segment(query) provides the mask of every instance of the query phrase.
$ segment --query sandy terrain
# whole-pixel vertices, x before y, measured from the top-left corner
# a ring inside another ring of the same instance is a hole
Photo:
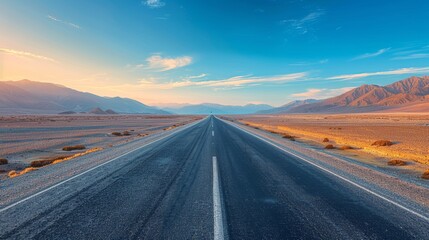
[[[12,170],[21,170],[29,166],[32,161],[50,159],[62,156],[68,156],[87,151],[91,149],[99,148],[104,149],[123,144],[139,138],[143,138],[158,132],[168,131],[176,127],[193,121],[202,118],[197,116],[175,116],[139,115],[120,115],[98,116],[91,115],[81,116],[48,115],[42,116],[28,116],[6,116],[0,117],[0,158],[6,158],[9,163],[4,165],[0,165],[0,173],[6,173]],[[79,144],[84,145],[87,150],[78,150],[70,152],[61,150],[66,146],[73,146]],[[130,136],[115,136],[111,134],[114,132],[123,133],[124,131],[128,131]]]
[[[405,160],[408,164],[402,168],[411,167],[416,162],[427,165],[429,165],[429,114],[349,114],[345,115],[289,115],[267,116],[258,115],[250,116],[228,116],[244,124],[280,134],[289,134],[296,137],[295,140],[317,145],[322,148],[331,143],[334,147],[339,148],[345,145],[353,147],[353,150],[332,150],[347,155],[370,161],[375,164],[386,165],[388,160],[394,159]],[[392,146],[371,146],[376,140],[388,140],[394,143]],[[324,138],[328,138],[330,142],[323,142]]]

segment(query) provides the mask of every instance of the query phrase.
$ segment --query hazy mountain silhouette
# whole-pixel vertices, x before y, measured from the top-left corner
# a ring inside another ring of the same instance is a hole
[[[271,109],[272,106],[264,104],[249,104],[242,106],[223,105],[219,104],[207,103],[202,103],[204,104],[189,105],[181,107],[175,108],[166,108],[166,110],[177,114],[248,114],[257,112],[263,110]]]
[[[262,110],[255,113],[259,114],[275,114],[286,113],[291,109],[300,106],[313,103],[319,102],[321,100],[311,99],[308,99],[304,100],[298,100],[292,101],[286,104],[279,107],[274,108],[266,110]]]
[[[106,97],[101,97],[94,94],[74,90],[60,85],[48,83],[38,82],[27,80],[11,81],[0,82],[0,113],[16,114],[25,113],[32,114],[70,112],[88,112],[95,108],[109,109],[116,113],[133,113],[156,114],[168,114],[168,112],[152,107],[146,105],[132,99],[116,97],[112,98]]]

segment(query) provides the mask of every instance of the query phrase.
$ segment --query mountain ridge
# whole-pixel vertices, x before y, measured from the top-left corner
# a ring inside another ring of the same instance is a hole
[[[27,79],[18,81],[0,81],[0,112],[8,114],[53,114],[70,111],[81,112],[88,112],[95,108],[111,109],[112,111],[120,113],[151,114],[169,114],[168,112],[152,107],[148,106],[133,99],[116,97],[103,97],[90,93],[78,91],[61,85],[56,84],[32,81]]]
[[[399,109],[406,106],[408,110],[412,109],[411,105],[429,102],[429,76],[417,77],[413,76],[393,83],[385,86],[373,85],[362,85],[338,96],[326,99],[316,103],[306,104],[289,109],[286,113],[337,113],[360,112],[369,112],[384,111]],[[420,105],[419,110],[424,109],[424,105]]]
[[[295,100],[283,105],[279,107],[276,107],[271,109],[263,110],[256,112],[256,114],[266,114],[279,113],[286,112],[290,109],[307,104],[314,103],[319,101],[321,100],[311,99],[307,99],[303,100]]]

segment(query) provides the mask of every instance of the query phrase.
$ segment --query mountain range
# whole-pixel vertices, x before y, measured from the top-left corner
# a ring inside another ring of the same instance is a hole
[[[319,102],[321,100],[311,99],[308,99],[304,100],[298,100],[292,101],[286,104],[279,107],[271,108],[272,109],[262,110],[255,113],[257,114],[274,114],[287,112],[291,109],[301,106],[313,103]]]
[[[304,100],[308,102],[304,104],[299,103],[292,107],[284,106],[270,110],[269,114],[300,113],[347,113],[370,112],[425,112],[429,111],[429,76],[411,77],[385,86],[371,85],[363,85],[338,96],[315,102],[310,102],[314,100]]]
[[[163,108],[167,111],[178,114],[236,114],[250,114],[261,111],[270,109],[274,108],[272,106],[264,104],[249,104],[242,106],[224,105],[209,103],[201,103],[203,104],[188,105],[174,108]]]
[[[209,103],[190,105],[182,105],[161,109],[149,106],[132,99],[116,97],[103,97],[92,94],[71,89],[60,85],[27,80],[15,81],[0,81],[0,114],[54,114],[59,113],[70,114],[83,112],[93,114],[114,114],[119,113],[142,114],[222,114],[276,114],[299,113],[348,113],[371,112],[429,112],[429,76],[411,77],[385,86],[373,85],[363,85],[338,96],[322,100],[309,99],[293,101],[277,108],[264,104],[249,104],[242,106],[224,105]]]
[[[19,81],[0,81],[0,113],[5,114],[54,114],[64,112],[89,112],[95,109],[108,109],[114,113],[156,114],[170,114],[167,112],[157,108],[148,106],[132,99],[116,97],[111,98],[98,96],[94,94],[74,90],[60,85],[48,83],[38,82],[27,80]]]

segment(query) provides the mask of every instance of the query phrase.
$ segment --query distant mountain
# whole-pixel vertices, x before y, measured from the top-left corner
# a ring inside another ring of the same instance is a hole
[[[292,108],[287,111],[289,113],[341,113],[364,112],[393,111],[429,111],[429,76],[425,76],[423,77],[411,77],[386,86],[370,85],[363,85],[336,97],[330,98],[316,103],[306,104]]]
[[[118,114],[118,113],[110,109],[109,109],[104,112],[107,114]]]
[[[272,108],[272,106],[264,104],[249,104],[242,106],[223,105],[210,103],[202,103],[204,104],[189,105],[181,107],[175,108],[166,108],[166,110],[177,114],[249,114],[257,112],[263,110],[267,110]]]
[[[305,100],[296,100],[288,103],[279,107],[274,108],[266,110],[262,110],[255,113],[257,114],[277,114],[286,113],[291,109],[300,106],[313,103],[319,102],[321,100],[311,99],[307,99]]]
[[[77,91],[60,85],[55,84],[38,82],[27,80],[9,81],[0,82],[0,113],[7,114],[52,114],[64,112],[88,112],[95,108],[110,109],[114,112],[123,113],[161,114],[169,114],[168,112],[152,107],[146,105],[132,99],[116,97],[112,98],[102,97],[89,93]]]
[[[98,108],[95,108],[88,112],[90,114],[98,114],[102,115],[111,114],[119,114],[114,111],[110,109],[109,109],[105,111],[100,108],[96,107]]]
[[[108,114],[100,108],[96,107],[98,108],[95,108],[89,111],[88,113],[93,114]]]

